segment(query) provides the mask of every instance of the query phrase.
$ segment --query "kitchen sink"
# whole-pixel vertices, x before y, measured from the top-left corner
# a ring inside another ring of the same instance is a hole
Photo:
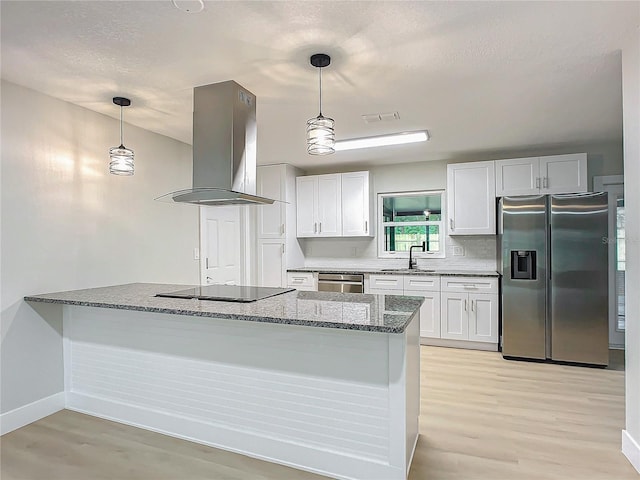
[[[405,268],[393,268],[391,269],[383,269],[380,271],[387,272],[397,272],[401,273],[408,272],[417,272],[432,273],[436,271],[437,270],[429,269],[415,268],[411,269]]]

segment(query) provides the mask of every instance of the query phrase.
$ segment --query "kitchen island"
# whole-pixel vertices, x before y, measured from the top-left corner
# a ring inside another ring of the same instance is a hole
[[[24,297],[26,301],[60,304],[63,311],[64,384],[66,408],[337,478],[394,480],[406,478],[418,435],[419,395],[419,310],[423,299],[414,297],[294,291],[250,303],[158,298],[155,294],[180,289],[185,285],[133,284]]]

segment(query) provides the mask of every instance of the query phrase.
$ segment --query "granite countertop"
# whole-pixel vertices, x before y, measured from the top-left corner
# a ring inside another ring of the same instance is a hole
[[[135,283],[122,285],[28,296],[24,297],[25,301],[107,308],[192,316],[209,317],[247,321],[390,333],[403,333],[424,300],[422,297],[362,294],[348,294],[324,292],[294,291],[248,303],[155,297],[156,293],[168,292],[195,287],[190,285]]]
[[[415,275],[438,276],[455,276],[478,277],[498,277],[501,275],[496,271],[457,270],[416,269],[416,268],[410,270],[401,268],[393,269],[357,268],[334,268],[312,267],[303,267],[288,269],[287,272],[301,272],[324,273],[347,274],[375,274],[398,275]]]

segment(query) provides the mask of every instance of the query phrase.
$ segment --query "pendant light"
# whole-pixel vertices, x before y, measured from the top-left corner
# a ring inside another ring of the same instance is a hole
[[[124,175],[129,176],[134,174],[134,151],[125,147],[123,143],[123,107],[130,106],[132,102],[128,99],[123,97],[113,97],[113,103],[120,106],[120,145],[109,149],[110,160],[109,169],[110,173],[116,175]]]
[[[319,69],[319,116],[307,120],[307,150],[309,154],[316,155],[322,155],[333,154],[335,151],[334,147],[335,143],[334,119],[322,116],[322,69],[330,64],[331,59],[329,55],[319,53],[311,56],[310,61],[311,65]]]

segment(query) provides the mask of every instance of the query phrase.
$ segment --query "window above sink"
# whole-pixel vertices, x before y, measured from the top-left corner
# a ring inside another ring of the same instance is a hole
[[[424,191],[420,192],[407,192],[378,194],[378,258],[409,258],[409,247],[425,242],[425,253],[414,250],[414,258],[445,258],[444,240],[445,234],[443,221],[444,215],[444,191]]]

